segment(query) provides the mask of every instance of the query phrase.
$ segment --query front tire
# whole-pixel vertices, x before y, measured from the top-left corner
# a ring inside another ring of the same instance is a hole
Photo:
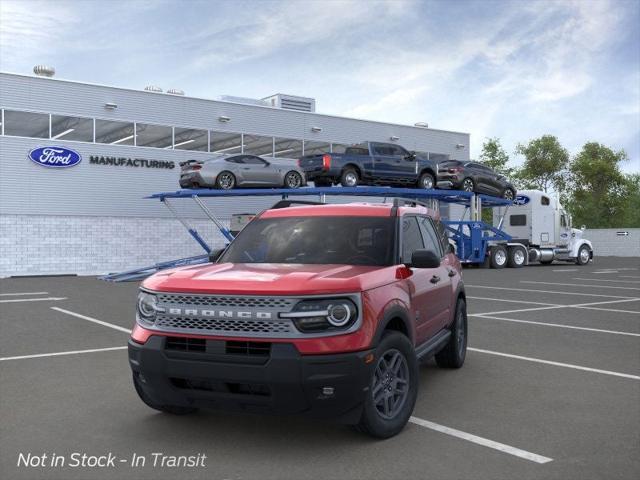
[[[155,401],[146,394],[142,388],[136,375],[133,375],[133,381],[135,389],[138,395],[143,402],[144,403],[151,408],[166,413],[177,415],[185,415],[194,413],[198,411],[198,409],[193,407],[188,407],[165,405]]]
[[[342,173],[340,180],[341,185],[344,187],[356,187],[359,182],[359,178],[358,174],[355,169],[351,168],[346,168]]]
[[[576,264],[579,265],[585,265],[590,262],[589,261],[591,257],[590,248],[586,245],[582,245],[579,250],[576,259]]]
[[[236,178],[231,172],[227,171],[223,171],[217,176],[216,181],[216,187],[220,189],[225,190],[233,189],[236,184]]]
[[[438,366],[442,368],[460,368],[464,363],[466,356],[468,332],[467,323],[467,318],[466,303],[464,299],[459,298],[456,305],[456,310],[454,320],[451,329],[451,336],[445,347],[435,355],[435,359]]]
[[[467,177],[462,181],[461,188],[463,191],[470,192],[474,192],[475,190],[475,184],[473,180],[473,179]]]
[[[423,173],[420,177],[418,183],[418,188],[425,189],[434,189],[435,187],[435,180],[433,175],[429,173]]]
[[[362,415],[360,421],[356,427],[360,431],[376,438],[389,438],[399,433],[407,423],[413,411],[418,391],[418,363],[413,346],[407,336],[395,331],[390,331],[385,334],[374,352],[375,366],[372,370],[370,388],[366,393]]]
[[[294,171],[290,171],[285,175],[284,186],[291,189],[296,189],[301,187],[303,182],[302,177],[298,172]]]

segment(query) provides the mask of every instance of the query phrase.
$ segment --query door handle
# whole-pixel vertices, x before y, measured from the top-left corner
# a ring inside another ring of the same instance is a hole
[[[440,277],[434,274],[430,280],[430,281],[432,284],[436,284],[440,281]]]
[[[454,270],[452,269],[448,271],[448,275],[449,277],[453,277],[455,276],[457,272]]]

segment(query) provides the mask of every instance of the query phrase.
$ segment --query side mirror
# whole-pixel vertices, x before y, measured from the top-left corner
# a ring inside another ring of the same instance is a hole
[[[210,263],[216,263],[220,256],[221,256],[225,249],[215,249],[217,250],[213,250],[209,253],[208,258]]]
[[[586,230],[586,225],[582,225],[580,229],[583,231]]]
[[[410,267],[417,268],[436,268],[440,266],[441,260],[437,254],[433,251],[424,249],[420,249],[413,252]]]
[[[416,159],[416,154],[414,151],[410,151],[409,154],[404,157],[406,159],[404,160],[412,161]]]

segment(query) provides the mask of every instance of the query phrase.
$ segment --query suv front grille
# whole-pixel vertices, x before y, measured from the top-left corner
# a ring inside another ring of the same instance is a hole
[[[226,343],[226,354],[239,355],[262,356],[270,356],[271,345],[270,343],[262,342],[229,341],[228,341]]]
[[[204,339],[191,338],[179,337],[167,337],[165,347],[166,349],[179,351],[198,352],[206,352],[206,340]]]
[[[159,294],[158,299],[159,303],[175,303],[199,306],[232,307],[274,308],[285,310],[290,309],[297,302],[293,299],[273,297],[232,297],[199,295],[168,294]]]
[[[211,335],[220,334],[230,336],[234,334],[240,335],[253,334],[258,335],[262,334],[269,335],[276,335],[281,334],[286,335],[295,332],[294,328],[290,321],[278,320],[271,321],[259,320],[219,319],[208,318],[176,317],[160,314],[154,324],[162,329],[186,331],[197,331]]]

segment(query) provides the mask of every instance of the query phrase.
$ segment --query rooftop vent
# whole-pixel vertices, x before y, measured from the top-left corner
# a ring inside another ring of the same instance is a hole
[[[167,94],[183,96],[185,95],[185,93],[184,91],[180,89],[176,89],[172,88],[172,89],[167,90]]]
[[[55,74],[55,68],[50,66],[40,65],[36,65],[33,69],[34,74],[38,76],[47,77],[53,77]]]
[[[428,124],[425,122],[418,122],[414,124],[414,126],[424,128],[428,128]]]
[[[271,106],[279,108],[307,112],[315,112],[315,99],[306,97],[302,97],[284,94],[277,94],[264,98],[263,101],[266,101]]]
[[[152,85],[149,85],[144,88],[145,92],[146,91],[158,93],[162,93],[163,91],[161,87],[156,86]]]

